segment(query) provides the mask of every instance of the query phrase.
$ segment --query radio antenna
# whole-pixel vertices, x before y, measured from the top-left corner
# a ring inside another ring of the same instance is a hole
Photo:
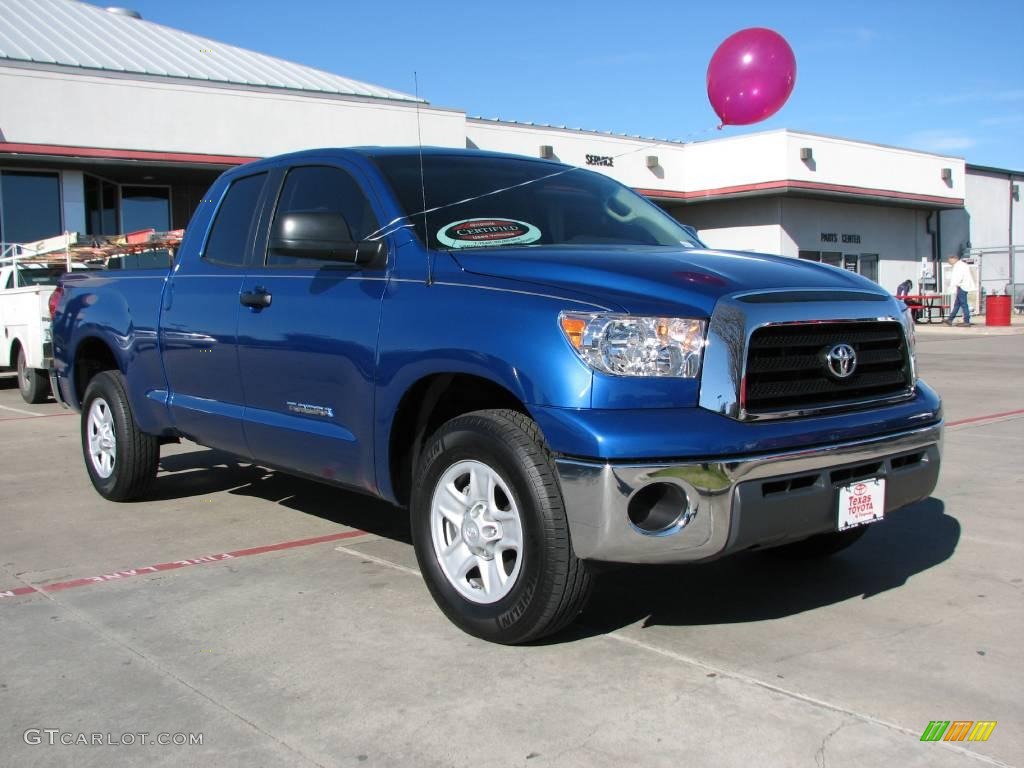
[[[419,173],[420,177],[423,224],[423,235],[424,243],[427,249],[427,265],[426,286],[431,286],[433,282],[433,250],[430,246],[430,236],[429,232],[423,157],[423,149],[420,114],[420,102],[418,84],[418,73],[414,69],[414,89],[418,147]]]

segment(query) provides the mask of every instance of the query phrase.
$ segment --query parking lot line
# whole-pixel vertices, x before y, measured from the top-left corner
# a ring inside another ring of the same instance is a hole
[[[364,560],[414,576],[421,577],[421,573],[416,569],[412,568],[354,549],[344,546],[339,546],[334,550],[360,558]]]
[[[38,413],[8,406],[0,405],[0,409],[26,415],[30,417],[39,417],[43,415]]]
[[[697,658],[675,652],[630,636],[622,630],[603,634],[605,639],[630,646],[643,652],[654,654],[678,663],[703,669],[710,675],[733,679],[741,683],[754,686],[796,700],[813,707],[829,710],[863,722],[897,732],[918,739],[919,731],[815,697],[736,671],[708,663]],[[419,570],[345,546],[338,546],[334,550],[404,573],[421,578]],[[1010,764],[952,743],[940,742],[943,747],[983,763],[1004,768],[1011,768]]]
[[[42,418],[52,418],[61,417],[78,416],[79,414],[75,412],[58,412],[60,413],[40,414],[33,414],[30,416],[17,416],[0,418],[0,423]],[[4,408],[4,406],[0,406],[0,408]]]
[[[173,561],[118,571],[39,586],[26,585],[6,590],[0,590],[0,598],[16,597],[34,593],[49,593],[107,582],[117,581],[142,575],[167,571],[198,565],[202,565],[255,555],[365,536],[368,532],[356,529],[339,533],[248,548],[190,559]]]

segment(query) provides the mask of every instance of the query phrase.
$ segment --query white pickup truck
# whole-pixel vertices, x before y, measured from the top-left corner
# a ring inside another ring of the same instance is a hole
[[[48,302],[60,278],[66,271],[65,266],[41,265],[22,263],[8,263],[0,268],[0,366],[17,369],[19,387],[22,398],[28,403],[43,403],[50,394],[48,371],[52,356],[51,323]]]

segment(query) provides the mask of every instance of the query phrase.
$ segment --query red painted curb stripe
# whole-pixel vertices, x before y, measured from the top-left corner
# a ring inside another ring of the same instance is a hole
[[[24,587],[19,587],[11,590],[0,592],[0,597],[12,597],[32,593],[38,591],[35,587],[26,586]]]
[[[0,591],[0,597],[14,597],[35,592],[49,593],[99,583],[121,580],[145,574],[172,570],[197,565],[201,565],[255,555],[364,536],[368,532],[360,530],[353,530],[334,534],[243,549],[186,560],[173,561],[95,576],[54,583],[37,587],[26,586]]]
[[[1011,411],[974,417],[959,420],[947,423],[947,427],[953,427],[965,424],[995,419],[999,418],[1024,414],[1024,408]]]
[[[197,565],[202,565],[226,560],[353,538],[367,535],[367,531],[353,530],[340,533],[249,548],[187,560],[173,561],[96,576],[55,583],[39,587],[25,586],[0,591],[0,598],[21,596],[35,592],[53,592],[128,578],[148,573],[162,572]],[[966,424],[1019,415],[1024,415],[1024,408],[1010,411],[968,418],[946,423],[948,428]],[[50,414],[54,416],[67,414]]]

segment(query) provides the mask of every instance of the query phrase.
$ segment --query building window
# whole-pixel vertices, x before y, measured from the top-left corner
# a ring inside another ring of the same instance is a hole
[[[837,267],[842,267],[850,271],[858,273],[873,281],[878,282],[878,270],[879,254],[844,254],[840,252],[800,250],[798,254],[800,259],[815,261]]]
[[[878,270],[879,254],[861,254],[859,262],[859,273],[863,276],[877,283],[878,281]]]
[[[160,231],[170,230],[170,187],[134,186],[121,186],[121,219],[124,232],[132,232],[151,228]]]
[[[86,234],[95,235],[112,235],[119,234],[117,210],[117,202],[118,190],[116,184],[91,175],[86,175],[84,179],[86,214]]]
[[[842,260],[842,256],[840,252],[799,250],[798,254],[799,258],[827,264],[836,267],[841,266]]]
[[[0,175],[0,240],[10,243],[32,242],[61,234],[63,230],[59,175],[55,173],[18,171],[2,171]]]

